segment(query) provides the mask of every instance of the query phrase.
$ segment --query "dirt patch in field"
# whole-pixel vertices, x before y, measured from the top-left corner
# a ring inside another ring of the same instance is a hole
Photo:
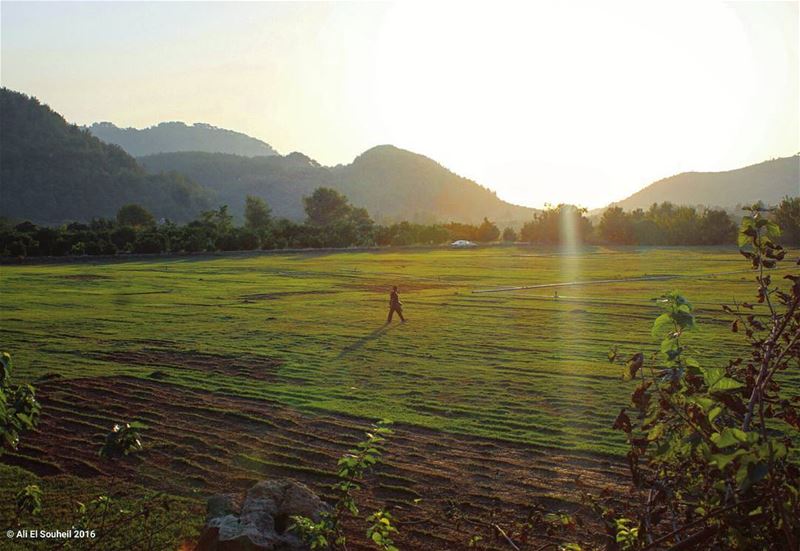
[[[405,293],[433,289],[449,288],[453,285],[445,282],[429,281],[416,281],[414,282],[399,282],[395,284],[398,286],[398,291],[401,295]],[[396,283],[382,284],[357,283],[346,285],[347,287],[375,293],[387,294],[392,290],[392,286]]]
[[[0,456],[0,461],[23,466],[45,477],[63,473],[98,479],[98,486],[112,469],[131,482],[174,494],[204,498],[212,494],[243,490],[259,479],[288,476],[306,483],[322,495],[329,497],[337,458],[361,439],[367,420],[341,416],[304,414],[271,402],[227,396],[175,386],[158,381],[121,377],[62,380],[41,384],[37,392],[44,408],[38,432],[27,436],[17,453]],[[364,512],[387,506],[392,512],[400,529],[399,548],[427,551],[466,548],[470,535],[482,535],[488,549],[508,549],[507,544],[494,536],[490,523],[497,523],[513,534],[514,522],[524,521],[532,509],[575,511],[581,490],[597,494],[607,491],[622,495],[623,464],[599,456],[542,449],[483,438],[454,435],[400,424],[391,438],[385,460],[369,478],[359,498],[365,500]],[[110,466],[96,456],[105,431],[118,421],[142,420],[149,426],[144,435],[147,449],[133,457]],[[356,551],[369,549],[354,542],[363,536],[362,522],[348,527]],[[531,538],[521,549],[535,549],[553,540],[542,534]],[[600,526],[581,526],[575,539],[591,538]]]
[[[260,300],[276,300],[285,297],[290,296],[321,295],[334,294],[338,291],[328,290],[311,290],[307,291],[284,291],[265,293],[242,295],[241,297],[245,303]]]
[[[92,274],[75,274],[71,275],[65,275],[55,276],[61,279],[73,280],[82,281],[88,281],[103,280],[112,279],[111,277],[102,275]]]
[[[276,369],[284,362],[278,359],[249,355],[225,356],[194,351],[185,351],[154,348],[144,348],[140,350],[130,350],[100,353],[92,355],[97,359],[128,365],[163,366],[195,370],[224,375],[243,377],[267,381],[277,381]]]

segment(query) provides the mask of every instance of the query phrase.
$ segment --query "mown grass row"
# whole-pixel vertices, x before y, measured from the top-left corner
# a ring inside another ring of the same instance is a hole
[[[196,504],[211,493],[242,491],[258,479],[288,476],[308,484],[323,496],[329,495],[337,457],[360,438],[360,419],[299,414],[291,408],[240,398],[225,398],[215,394],[143,379],[107,377],[51,381],[41,386],[45,411],[38,434],[29,434],[18,453],[6,455],[3,460],[41,473],[49,501],[60,502],[70,499],[68,488],[52,489],[55,482],[77,474],[91,479],[98,492],[107,491],[112,470],[119,481],[185,497]],[[558,508],[577,508],[578,487],[600,489],[620,478],[623,467],[599,458],[476,439],[398,425],[383,463],[369,481],[365,496],[371,507],[391,506],[403,520],[426,519],[448,543],[448,549],[464,544],[465,536],[445,518],[454,502],[473,518],[486,518],[493,510],[516,520],[535,504]],[[95,454],[107,426],[116,420],[136,418],[147,422],[146,444],[143,452],[110,466]],[[413,523],[402,533],[409,549],[433,538],[426,527]],[[50,522],[58,516],[50,510],[45,518]],[[578,475],[584,475],[583,486],[578,486]],[[197,515],[194,522],[199,525],[203,516]],[[82,407],[65,408],[70,403]]]
[[[122,375],[149,377],[157,370],[173,384],[232,395],[267,399],[306,410],[321,410],[373,418],[386,417],[421,426],[568,449],[621,453],[623,440],[609,426],[630,392],[605,359],[608,349],[618,344],[622,352],[655,346],[648,327],[658,311],[654,298],[675,287],[697,304],[703,339],[697,339],[695,355],[707,364],[723,363],[718,350],[735,350],[740,343],[729,331],[719,304],[752,299],[752,276],[734,249],[590,248],[575,254],[511,247],[463,251],[418,251],[303,254],[3,267],[0,335],[27,379],[54,372],[67,377]],[[210,354],[234,359],[246,355],[282,360],[270,380],[208,372],[174,364],[148,366],[97,358],[105,353],[150,350]],[[631,278],[647,276],[681,276],[675,280],[636,281],[478,294],[473,290],[565,282]],[[388,287],[398,283],[410,323],[384,328]]]

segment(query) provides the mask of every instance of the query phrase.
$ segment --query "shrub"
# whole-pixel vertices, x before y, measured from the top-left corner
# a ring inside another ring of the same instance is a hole
[[[672,291],[659,299],[663,312],[653,323],[652,333],[662,341],[654,362],[638,351],[626,361],[623,379],[640,381],[631,397],[632,416],[623,408],[613,426],[626,434],[629,445],[628,460],[633,484],[644,498],[638,513],[632,520],[602,511],[617,545],[623,549],[650,549],[670,546],[674,549],[748,549],[771,550],[797,549],[800,538],[800,472],[795,461],[800,426],[799,397],[790,398],[780,387],[786,370],[798,368],[800,357],[800,274],[783,275],[783,286],[773,281],[769,272],[783,260],[786,252],[775,242],[781,230],[756,206],[743,219],[739,232],[739,247],[756,272],[756,304],[745,303],[722,307],[732,317],[731,330],[747,339],[748,357],[711,358],[706,366],[692,356],[689,338],[696,329],[694,309],[688,299]]]
[[[323,512],[318,523],[306,517],[298,516],[292,517],[293,524],[288,528],[295,532],[313,549],[331,549],[339,551],[347,551],[347,542],[343,529],[343,522],[346,515],[357,517],[360,513],[356,503],[355,496],[366,473],[380,461],[386,436],[392,433],[385,421],[374,424],[366,434],[367,438],[339,459],[337,475],[338,480],[332,487],[337,496],[336,500],[331,511]],[[398,531],[393,527],[391,514],[381,510],[368,517],[366,534],[369,541],[383,551],[398,551],[390,536]]]

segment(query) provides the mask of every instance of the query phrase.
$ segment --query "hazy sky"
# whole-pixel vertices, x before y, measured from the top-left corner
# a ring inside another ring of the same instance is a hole
[[[496,191],[504,199],[529,206],[569,201],[593,208],[624,197],[656,179],[687,170],[725,170],[800,151],[798,48],[798,2],[717,3],[694,0],[689,2],[363,3],[312,4],[242,3],[0,3],[0,80],[4,86],[36,96],[76,124],[107,120],[121,126],[145,127],[163,121],[203,122],[240,131],[267,141],[283,154],[299,150],[325,164],[347,163],[370,146],[389,143],[426,155]]]

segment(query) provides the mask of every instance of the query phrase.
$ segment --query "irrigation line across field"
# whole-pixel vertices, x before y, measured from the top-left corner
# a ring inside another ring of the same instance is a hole
[[[595,280],[572,282],[551,283],[489,289],[478,289],[472,290],[472,293],[486,293],[516,291],[522,290],[561,287],[622,283],[644,281],[658,281],[678,279],[697,278],[704,278],[745,273],[751,273],[753,270],[737,270],[735,271],[722,272],[707,274],[697,274],[649,276],[643,276],[639,277]],[[789,269],[787,268],[776,268],[775,271],[779,271]]]
[[[556,297],[549,295],[511,294],[506,296],[509,298],[536,301],[556,301],[568,303],[573,303],[605,305],[613,305],[628,304],[638,306],[651,303],[659,299],[655,297],[644,299],[628,299],[616,297],[611,297],[589,296],[585,297],[560,295]],[[693,305],[720,306],[730,304],[732,301],[703,301],[691,300]]]

